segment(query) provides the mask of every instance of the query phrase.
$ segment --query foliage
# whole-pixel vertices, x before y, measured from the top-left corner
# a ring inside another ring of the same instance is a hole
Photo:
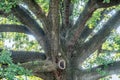
[[[88,21],[87,24],[89,28],[93,28],[93,27],[97,26],[99,19],[100,21],[101,13],[104,9],[99,9],[95,11],[92,16]]]
[[[28,70],[23,68],[24,67],[20,67],[19,64],[17,65],[13,63],[11,57],[10,58],[11,54],[10,51],[6,50],[2,50],[2,52],[0,52],[0,76],[1,78],[5,78],[9,80],[14,80],[12,79],[16,78],[17,75],[23,75],[27,76],[31,75],[31,71]]]
[[[110,3],[110,0],[103,0],[103,3]]]
[[[36,1],[42,8],[45,12],[48,12],[49,6],[49,0],[36,0]]]
[[[7,32],[9,33],[0,33],[0,45],[1,43],[0,47],[3,48],[5,47],[13,50],[20,50],[31,51],[29,50],[34,51],[41,51],[42,52],[43,51],[41,47],[42,46],[39,46],[38,42],[35,40],[33,36],[20,33],[11,33]]]
[[[96,70],[100,75],[105,76],[107,75],[107,72],[106,72],[100,68],[99,68]]]
[[[17,19],[16,17],[11,14],[12,15],[10,15],[6,17],[0,17],[0,24],[21,24]]]
[[[9,12],[11,11],[11,8],[16,6],[16,4],[17,4],[22,0],[0,0],[0,10],[2,10],[8,13]]]

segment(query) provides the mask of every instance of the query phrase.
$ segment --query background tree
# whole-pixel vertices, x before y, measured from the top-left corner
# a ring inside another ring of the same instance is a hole
[[[11,38],[12,41],[16,41],[15,45],[13,46],[13,50],[10,50],[12,54],[11,55],[12,58],[14,63],[21,63],[22,66],[28,69],[32,70],[34,75],[42,78],[45,80],[95,80],[99,79],[108,75],[116,74],[120,73],[119,65],[120,67],[119,56],[119,55],[114,56],[115,60],[108,60],[108,62],[105,61],[106,57],[106,56],[111,57],[108,55],[106,55],[106,53],[119,53],[119,39],[120,41],[119,35],[115,37],[111,37],[116,35],[115,33],[111,35],[109,39],[106,41],[106,40],[110,34],[114,32],[114,28],[115,29],[119,26],[120,18],[120,14],[119,7],[120,1],[118,0],[24,0],[20,1],[20,0],[16,1],[12,0],[1,0],[0,5],[0,14],[2,18],[2,21],[0,25],[0,32],[16,32],[33,35],[37,41],[35,44],[33,42],[27,43],[30,49],[26,49],[26,51],[20,51],[22,50],[20,49],[25,47],[24,42],[20,41],[25,40],[30,41],[25,37],[27,36],[19,34],[21,35],[15,33],[15,37],[14,35],[10,34],[6,35],[5,33],[1,33],[1,38],[7,39]],[[89,64],[88,63],[84,64],[83,63],[93,53],[98,55],[94,58],[92,59],[96,59],[96,62],[89,60],[89,62],[93,62]],[[88,68],[83,68],[83,66],[92,64],[93,63],[95,63],[98,65],[94,68],[94,64],[90,67],[89,71]],[[33,46],[37,43],[38,43],[39,47],[36,47],[35,50]],[[39,51],[39,48],[41,48],[42,48],[42,52]],[[103,75],[104,71],[108,74]],[[101,53],[105,54],[104,58]],[[34,50],[34,51],[28,51],[29,50],[33,49]],[[7,20],[12,22],[7,23]],[[110,44],[111,42],[115,45]],[[12,39],[10,36],[12,35]],[[19,51],[15,50],[19,49]],[[105,67],[107,64],[107,68]],[[3,42],[0,43],[3,44]]]

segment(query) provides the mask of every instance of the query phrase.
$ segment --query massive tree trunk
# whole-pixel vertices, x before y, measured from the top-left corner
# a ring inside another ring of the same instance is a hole
[[[101,46],[105,41],[110,34],[112,30],[118,27],[120,20],[120,11],[116,11],[116,13],[104,24],[102,28],[87,41],[85,41],[94,28],[93,29],[89,29],[87,25],[86,27],[86,22],[90,19],[94,11],[98,9],[99,8],[106,8],[120,4],[120,0],[111,0],[110,3],[105,3],[104,4],[102,0],[89,0],[85,5],[84,9],[80,15],[74,25],[73,23],[75,22],[70,22],[73,21],[70,17],[73,13],[73,8],[74,6],[71,0],[60,0],[62,1],[56,0],[50,0],[49,11],[47,16],[46,14],[39,5],[33,0],[23,0],[26,6],[27,5],[29,9],[28,9],[21,5],[18,5],[12,9],[11,13],[15,15],[22,24],[23,25],[19,25],[13,24],[12,25],[6,24],[1,24],[0,27],[0,32],[18,32],[28,34],[32,34],[36,39],[40,45],[44,49],[45,53],[21,51],[13,51],[11,50],[13,61],[15,63],[20,62],[22,67],[33,70],[34,75],[42,78],[45,80],[96,80],[105,76],[98,74],[96,71],[97,68],[101,68],[105,65],[101,65],[95,68],[92,68],[90,72],[87,72],[87,70],[81,68],[83,62]],[[110,74],[107,75],[110,75],[116,73],[120,73],[119,65],[120,67],[120,62],[116,62],[111,65],[111,63],[110,63],[108,68],[104,70]],[[41,21],[43,28],[41,27],[34,17],[30,11],[31,11],[36,15],[37,19]],[[6,15],[4,12],[0,11],[0,15],[6,17]],[[32,63],[34,62],[38,62],[36,64]],[[104,16],[104,12],[103,10],[103,14]],[[102,15],[101,20],[103,17]],[[62,3],[63,5],[60,4]],[[2,50],[1,48],[0,51]]]

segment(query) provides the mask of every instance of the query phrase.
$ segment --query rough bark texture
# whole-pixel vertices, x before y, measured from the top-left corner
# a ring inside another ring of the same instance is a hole
[[[92,33],[93,29],[89,29],[87,25],[86,27],[86,22],[90,19],[93,13],[96,9],[101,8],[107,8],[113,6],[119,5],[120,1],[118,0],[109,0],[112,2],[108,3],[103,3],[103,0],[90,0],[86,3],[82,13],[79,16],[75,24],[72,23],[73,19],[69,18],[73,15],[73,8],[74,6],[71,0],[62,0],[61,2],[58,0],[50,0],[49,5],[49,11],[47,16],[45,12],[44,12],[39,4],[34,0],[23,0],[23,2],[27,5],[29,9],[28,9],[21,5],[18,5],[12,9],[11,13],[14,14],[22,24],[23,25],[9,24],[1,24],[0,27],[0,32],[17,32],[21,33],[30,34],[34,36],[40,45],[44,49],[45,53],[34,52],[28,51],[12,51],[11,49],[11,56],[13,60],[14,63],[18,63],[18,62],[22,63],[21,66],[25,67],[25,68],[33,70],[33,74],[36,76],[43,78],[45,80],[99,80],[97,79],[107,76],[105,75],[101,75],[96,72],[96,69],[100,68],[104,70],[110,75],[115,73],[119,74],[120,72],[119,66],[120,62],[116,62],[112,63],[109,64],[107,69],[103,69],[104,64],[95,68],[92,68],[90,72],[87,72],[87,70],[82,70],[81,66],[84,61],[102,45],[110,34],[113,29],[117,28],[120,23],[120,11],[116,11],[116,15],[115,13],[103,26],[99,31],[95,34],[86,42],[85,41],[91,32]],[[42,23],[43,27],[43,29],[30,12],[31,11],[32,11],[40,22]],[[0,16],[1,14],[4,18],[5,17],[10,13],[4,13],[4,11],[0,11]],[[100,19],[100,20],[103,19],[104,15]],[[100,50],[105,52],[107,50]],[[120,52],[118,51],[112,51],[115,52]],[[103,15],[104,11],[101,14]],[[3,50],[1,49],[0,49],[1,52]]]

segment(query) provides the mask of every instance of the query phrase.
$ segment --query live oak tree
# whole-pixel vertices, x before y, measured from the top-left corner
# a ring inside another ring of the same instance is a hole
[[[108,75],[116,74],[120,74],[120,62],[118,61],[113,62],[108,64],[107,68],[104,68],[105,64],[100,64],[99,66],[95,67],[91,67],[91,70],[85,69],[82,68],[83,62],[92,54],[97,50],[99,54],[108,50],[103,50],[102,45],[110,34],[115,29],[119,26],[120,22],[120,14],[119,7],[120,1],[118,0],[44,0],[24,0],[20,1],[20,0],[16,1],[12,0],[11,1],[7,0],[2,0],[0,3],[0,14],[2,17],[6,17],[10,15],[14,15],[19,21],[19,24],[0,24],[0,32],[15,32],[33,35],[37,41],[44,51],[44,53],[35,52],[27,51],[15,51],[11,50],[12,55],[11,56],[13,60],[14,63],[21,63],[21,65],[25,68],[32,70],[34,75],[44,79],[45,80],[97,80]],[[103,19],[104,24],[102,24],[100,29],[97,29],[97,33],[93,33],[93,30],[97,27],[99,28],[98,24],[102,22]],[[108,73],[105,75],[101,75],[98,71],[97,73],[98,69],[99,71],[103,70]],[[106,17],[106,16],[109,12],[113,12],[110,14],[113,15],[106,18]],[[77,5],[76,1],[82,3],[77,6],[75,5]],[[48,5],[43,6],[44,2]],[[106,19],[108,20],[105,22]]]

